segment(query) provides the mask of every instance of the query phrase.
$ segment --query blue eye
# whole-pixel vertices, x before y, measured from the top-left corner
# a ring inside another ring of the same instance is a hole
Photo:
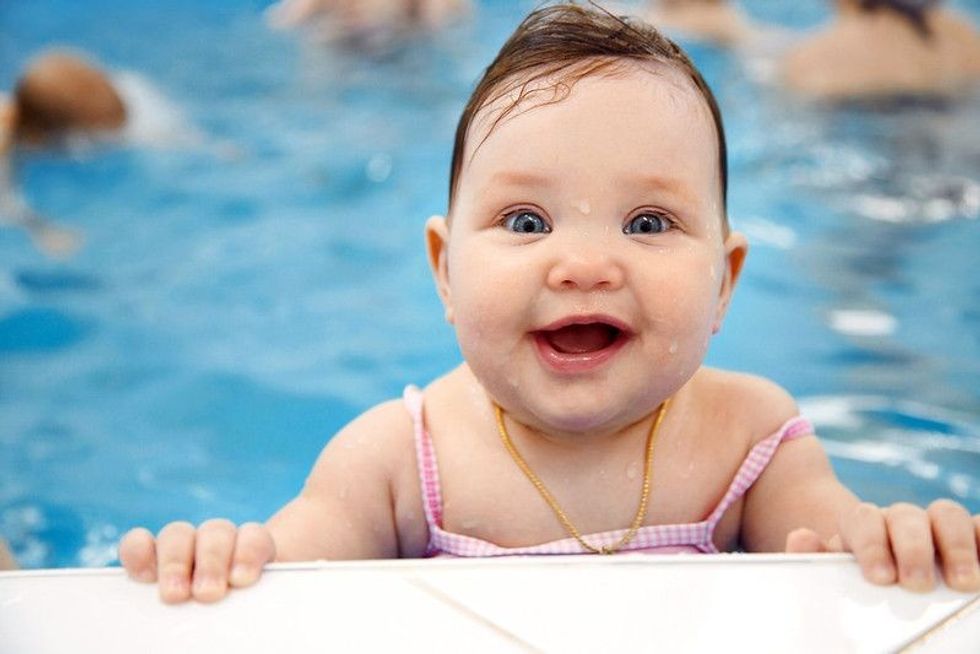
[[[519,211],[506,217],[504,225],[509,231],[528,234],[537,233],[548,233],[552,230],[542,217],[535,213],[528,211]]]
[[[658,234],[668,231],[673,225],[669,219],[662,215],[654,213],[644,213],[634,217],[624,226],[623,231],[626,234]]]

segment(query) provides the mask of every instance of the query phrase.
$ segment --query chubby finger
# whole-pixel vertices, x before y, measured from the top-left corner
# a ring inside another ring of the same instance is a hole
[[[935,553],[929,516],[924,509],[907,503],[898,503],[885,510],[885,519],[898,573],[898,581],[901,586],[912,591],[924,592],[932,589],[935,584]]]
[[[230,576],[230,584],[235,587],[244,587],[253,584],[259,577],[265,564],[275,559],[276,553],[275,545],[270,532],[264,525],[252,522],[240,525],[234,552]]]
[[[827,551],[824,542],[815,531],[807,528],[799,528],[792,531],[787,535],[785,545],[785,552],[790,553],[822,553]]]
[[[213,602],[223,598],[227,591],[229,571],[234,550],[237,530],[232,522],[222,519],[215,519],[204,522],[199,526],[196,537],[192,592],[195,599],[204,602]]]
[[[785,546],[785,552],[790,553],[838,553],[844,551],[839,534],[825,540],[814,530],[807,528],[798,528],[788,534]]]
[[[870,582],[881,585],[887,585],[895,583],[897,575],[889,540],[888,531],[884,515],[877,505],[866,503],[861,503],[841,520],[841,536],[843,547],[854,554],[865,578]]]
[[[141,582],[151,583],[157,580],[157,562],[155,538],[146,528],[135,528],[126,533],[119,544],[119,557],[120,561],[130,577]]]
[[[176,603],[185,601],[191,597],[191,573],[193,568],[195,545],[195,528],[187,522],[174,522],[165,526],[158,535],[156,546],[160,597],[165,603]]]
[[[978,553],[975,522],[963,506],[950,500],[939,500],[930,504],[927,510],[931,525],[936,551],[940,560],[944,578],[950,588],[963,591],[980,591],[980,563],[978,563]]]

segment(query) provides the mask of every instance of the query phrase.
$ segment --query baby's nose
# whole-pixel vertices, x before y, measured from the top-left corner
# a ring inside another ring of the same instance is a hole
[[[594,241],[589,243],[587,239],[581,239],[567,251],[559,254],[548,274],[548,286],[556,290],[570,290],[575,289],[584,291],[603,290],[614,290],[623,286],[625,273],[617,257],[600,243]]]

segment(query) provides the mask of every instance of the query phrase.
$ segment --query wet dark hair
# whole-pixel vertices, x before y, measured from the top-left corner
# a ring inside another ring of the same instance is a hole
[[[42,54],[31,61],[15,86],[13,97],[15,117],[15,134],[18,139],[39,142],[60,137],[70,130],[98,130],[119,128],[126,120],[126,107],[106,74],[81,54],[66,50],[53,50]]]
[[[573,83],[586,76],[628,61],[640,62],[651,61],[669,65],[684,73],[692,82],[706,102],[711,114],[717,135],[724,227],[727,233],[727,149],[721,114],[716,100],[707,83],[681,48],[654,28],[638,19],[617,16],[592,4],[588,7],[570,3],[563,3],[538,9],[527,16],[503,46],[478,83],[461,115],[456,131],[449,186],[449,206],[451,210],[462,169],[467,135],[472,122],[481,109],[519,89],[518,98],[495,119],[491,130],[529,95],[541,91],[531,88],[534,82],[551,78],[559,80],[543,89],[554,96],[549,102],[557,102],[567,96]]]
[[[888,10],[899,14],[908,20],[917,33],[924,39],[928,39],[933,35],[926,19],[925,13],[930,9],[939,4],[942,0],[859,0],[860,9],[867,12],[876,11],[880,9]]]

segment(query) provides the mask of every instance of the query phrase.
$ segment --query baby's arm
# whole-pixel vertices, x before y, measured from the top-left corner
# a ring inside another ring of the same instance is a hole
[[[248,523],[238,527],[226,520],[209,520],[196,529],[186,521],[167,524],[155,539],[146,529],[135,529],[126,534],[119,547],[120,560],[132,579],[159,583],[160,597],[167,602],[181,602],[193,598],[204,602],[220,600],[230,587],[244,587],[255,583],[267,562],[327,559],[390,558],[399,556],[391,481],[404,457],[399,457],[399,442],[411,443],[411,423],[399,402],[389,402],[370,410],[339,432],[322,452],[301,493],[276,513],[266,524]]]
[[[743,545],[749,550],[805,552],[848,551],[853,553],[867,579],[878,584],[899,584],[911,590],[923,591],[933,588],[935,560],[939,561],[946,582],[951,588],[969,591],[980,589],[980,565],[977,558],[980,541],[980,517],[971,517],[963,507],[950,500],[938,500],[925,509],[903,502],[883,509],[861,501],[837,480],[817,438],[805,437],[781,445],[769,466],[746,496],[741,532]],[[781,390],[771,398],[777,406],[791,401]]]

